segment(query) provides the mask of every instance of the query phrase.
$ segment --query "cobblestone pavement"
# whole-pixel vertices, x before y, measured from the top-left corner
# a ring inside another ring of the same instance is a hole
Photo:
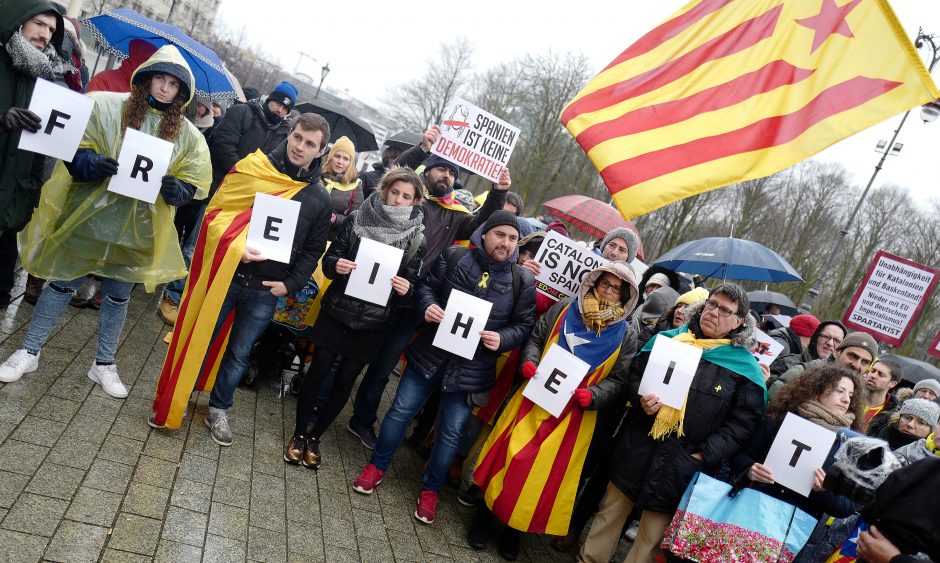
[[[146,294],[139,285],[132,298],[116,365],[131,394],[124,400],[109,398],[85,376],[96,350],[97,311],[69,308],[41,356],[39,370],[12,384],[0,385],[0,560],[5,561],[412,561],[502,561],[493,545],[481,553],[468,548],[464,537],[473,510],[457,504],[454,490],[443,491],[437,522],[428,527],[412,519],[423,461],[406,445],[401,448],[377,493],[367,497],[353,492],[350,485],[368,459],[368,452],[345,428],[350,406],[322,441],[323,464],[319,472],[283,463],[282,448],[293,427],[294,398],[279,399],[275,388],[263,382],[257,391],[239,388],[230,418],[236,436],[234,446],[221,448],[211,440],[203,420],[208,396],[201,394],[178,432],[154,431],[146,424],[165,351],[165,328],[155,313],[160,294]],[[4,358],[21,346],[33,308],[17,299],[0,317],[0,354]],[[524,537],[521,561],[571,561],[573,556],[552,551],[546,537]],[[395,384],[388,388],[381,413],[386,412]],[[14,296],[22,292],[22,278]]]

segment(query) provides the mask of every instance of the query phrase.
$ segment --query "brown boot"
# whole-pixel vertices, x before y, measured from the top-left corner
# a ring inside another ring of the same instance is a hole
[[[29,274],[27,278],[25,293],[23,299],[26,302],[32,305],[36,304],[42,292],[45,280]]]
[[[304,456],[304,452],[306,443],[306,438],[301,435],[293,435],[288,441],[285,447],[284,454],[284,460],[289,463],[294,464],[300,464]]]
[[[446,479],[446,485],[455,489],[459,489],[463,478],[463,465],[465,461],[465,457],[461,456],[456,456],[454,461],[450,467]]]
[[[551,540],[550,544],[553,549],[563,552],[569,552],[573,547],[577,545],[581,535],[581,529],[577,529],[575,530],[571,530],[567,535],[556,537]]]
[[[159,306],[158,314],[165,323],[171,326],[175,326],[180,308],[170,300],[164,292]]]

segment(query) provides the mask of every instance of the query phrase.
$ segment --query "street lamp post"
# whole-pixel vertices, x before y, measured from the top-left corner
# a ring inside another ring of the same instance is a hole
[[[861,196],[855,206],[841,232],[838,240],[832,249],[825,264],[826,268],[833,263],[842,247],[845,239],[848,234],[863,203],[878,174],[882,168],[887,157],[891,153],[900,131],[909,115],[911,110],[907,110],[904,114],[891,139],[884,148],[881,156]],[[931,56],[928,68],[928,73],[932,72],[940,57],[940,46],[935,41],[932,35],[927,35],[920,29],[914,45],[919,49],[926,44],[931,48]],[[807,295],[799,308],[800,313],[808,313],[812,309],[815,299],[821,291],[828,270],[823,270],[808,291]],[[935,120],[940,114],[940,109],[936,105],[936,101],[922,107],[921,118],[925,123]]]
[[[328,62],[321,68],[321,79],[315,94],[315,98],[318,98],[319,93],[322,86],[323,82],[327,76],[329,74],[330,70]]]

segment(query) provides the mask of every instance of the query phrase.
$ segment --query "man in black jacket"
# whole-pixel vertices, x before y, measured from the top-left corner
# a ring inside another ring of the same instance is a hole
[[[434,441],[414,516],[420,523],[431,524],[435,518],[439,491],[454,459],[464,424],[475,406],[482,406],[496,376],[496,363],[500,354],[523,343],[534,325],[534,276],[515,264],[517,258],[518,224],[514,215],[499,210],[471,238],[477,248],[450,247],[436,260],[428,277],[419,282],[416,291],[417,306],[427,323],[406,351],[408,365],[402,377],[392,406],[383,421],[377,444],[370,461],[354,484],[354,491],[370,495],[380,482],[411,421],[431,394],[437,390],[441,391],[440,411]],[[432,345],[452,291],[461,291],[491,302],[492,308],[473,358],[469,360]]]
[[[511,181],[508,169],[504,170],[498,184],[494,184],[484,205],[473,215],[457,203],[453,197],[454,183],[457,179],[459,170],[456,164],[435,155],[429,156],[428,152],[440,133],[440,128],[436,125],[426,131],[421,143],[404,152],[394,164],[409,167],[418,172],[429,194],[423,201],[426,251],[420,274],[422,278],[437,261],[442,252],[456,241],[468,239],[495,211],[502,209]],[[421,315],[410,309],[403,309],[395,313],[389,332],[374,360],[369,366],[359,386],[355,400],[353,414],[347,426],[348,430],[360,439],[365,447],[373,449],[377,440],[374,428],[380,402],[389,377],[406,345],[421,322]]]
[[[180,233],[184,242],[183,253],[188,267],[198,235],[195,225],[199,224],[205,207],[224,177],[228,174],[238,161],[259,149],[266,154],[271,153],[286,139],[291,125],[286,118],[296,102],[297,90],[290,82],[283,81],[277,85],[264,102],[259,99],[252,99],[245,103],[236,105],[229,109],[214,127],[208,142],[212,162],[213,178],[208,199],[181,207],[177,213],[177,227],[185,223]],[[180,300],[186,277],[167,284],[158,311],[163,321],[170,326],[175,325]]]
[[[235,390],[245,371],[251,348],[271,320],[278,298],[301,289],[312,274],[325,249],[331,211],[325,188],[318,182],[320,157],[329,138],[329,125],[320,115],[307,113],[298,118],[285,141],[266,157],[279,173],[308,184],[290,198],[301,203],[289,264],[264,259],[257,250],[246,247],[230,284],[215,325],[216,334],[231,312],[234,316],[228,344],[222,357],[210,397],[206,422],[213,440],[224,447],[233,444],[233,436],[227,420],[227,410],[233,403]],[[216,199],[227,194],[224,188]]]

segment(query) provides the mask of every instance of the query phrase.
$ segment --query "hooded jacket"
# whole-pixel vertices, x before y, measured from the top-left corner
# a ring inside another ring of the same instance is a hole
[[[492,308],[484,329],[500,333],[499,350],[492,351],[479,344],[471,361],[431,345],[440,324],[425,324],[405,351],[410,368],[429,380],[439,369],[444,369],[442,392],[487,392],[493,385],[496,374],[496,363],[501,353],[519,346],[528,338],[534,324],[535,287],[533,274],[524,268],[518,268],[521,284],[518,300],[513,297],[512,266],[518,259],[518,249],[514,248],[510,258],[501,262],[492,260],[483,249],[482,227],[474,232],[470,239],[475,247],[465,254],[452,268],[448,269],[447,260],[457,247],[449,247],[438,258],[429,273],[417,286],[416,297],[418,314],[422,315],[430,305],[437,304],[444,310],[452,290],[456,289],[491,302]],[[485,287],[481,287],[481,280],[486,272],[490,274]]]
[[[93,77],[89,82],[86,88],[86,92],[103,91],[122,93],[130,93],[131,77],[135,70],[156,52],[157,47],[150,43],[141,39],[130,41],[128,58],[124,60],[118,68],[101,72]]]
[[[799,353],[787,355],[781,354],[770,366],[772,377],[768,384],[768,396],[772,398],[784,385],[796,377],[812,364],[826,361],[819,358],[816,345],[820,333],[826,326],[835,325],[841,328],[844,334],[847,332],[844,325],[840,321],[828,320],[821,322],[812,335],[808,346]],[[832,360],[831,356],[828,360]]]
[[[21,229],[29,220],[33,210],[37,204],[42,183],[45,157],[39,154],[18,149],[20,132],[0,132],[0,231]],[[13,34],[18,32],[20,26],[32,16],[45,12],[53,12],[57,20],[57,26],[50,43],[58,50],[62,49],[64,34],[63,19],[49,0],[6,0],[0,3],[0,44],[5,45]],[[0,112],[15,107],[28,108],[36,79],[14,68],[10,57],[5,48],[0,47]]]
[[[614,374],[590,388],[593,393],[593,407],[598,408],[627,401],[632,405],[624,419],[619,443],[611,458],[610,481],[642,509],[670,513],[675,511],[684,492],[695,472],[714,469],[737,452],[754,433],[765,409],[764,390],[748,379],[726,368],[701,359],[689,391],[683,426],[685,436],[679,437],[674,433],[658,441],[649,436],[655,417],[646,414],[639,406],[639,386],[650,356],[650,352],[640,352],[634,359],[627,374]],[[732,346],[747,349],[753,344],[755,324],[753,318],[747,315],[742,326],[729,335]],[[698,337],[703,337],[698,322],[703,304],[688,307],[690,319],[689,328]],[[692,456],[701,452],[704,462]]]
[[[290,122],[285,118],[274,124],[268,122],[260,99],[254,99],[230,108],[213,128],[209,141],[209,148],[212,160],[212,193],[238,161],[259,149],[266,154],[272,153],[280,143],[286,139],[290,131]]]

